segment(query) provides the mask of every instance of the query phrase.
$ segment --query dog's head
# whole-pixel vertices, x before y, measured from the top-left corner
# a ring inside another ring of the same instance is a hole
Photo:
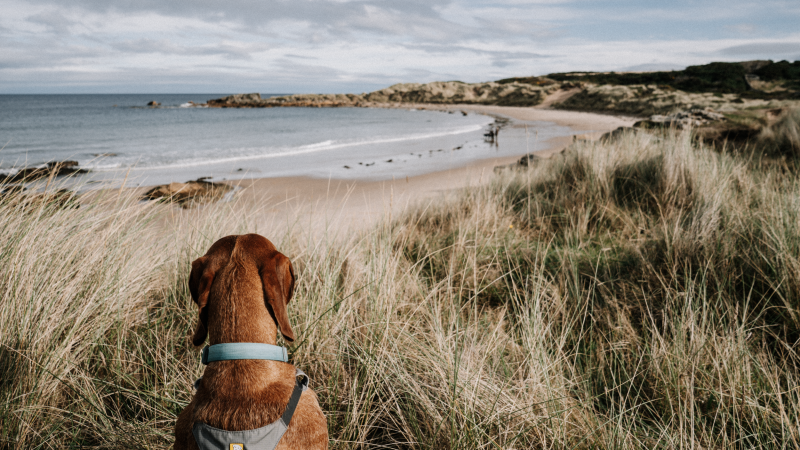
[[[189,282],[189,287],[192,298],[199,308],[199,315],[197,327],[192,339],[194,345],[199,346],[203,344],[208,334],[208,310],[209,298],[216,275],[221,272],[233,259],[254,263],[257,268],[261,282],[265,306],[286,340],[294,341],[294,334],[288,319],[287,306],[293,295],[295,279],[292,265],[289,259],[278,251],[270,241],[260,235],[250,234],[238,236],[228,236],[220,239],[211,246],[206,254],[193,262]]]

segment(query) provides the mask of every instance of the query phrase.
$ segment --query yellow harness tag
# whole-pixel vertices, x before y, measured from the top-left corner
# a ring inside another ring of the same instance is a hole
[[[240,443],[231,443],[229,449],[230,450],[244,450],[244,445]]]

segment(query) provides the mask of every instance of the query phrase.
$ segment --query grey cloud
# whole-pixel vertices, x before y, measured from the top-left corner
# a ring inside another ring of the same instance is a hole
[[[729,31],[740,34],[751,35],[757,31],[757,27],[755,25],[747,23],[740,23],[738,24],[725,26],[724,28]]]
[[[429,44],[407,44],[404,47],[410,50],[420,50],[432,54],[445,54],[449,55],[460,52],[473,54],[479,57],[487,57],[493,60],[513,60],[532,59],[551,58],[555,55],[544,54],[535,52],[519,51],[488,50],[459,45]]]
[[[516,52],[497,51],[493,52],[485,52],[491,59],[493,66],[501,68],[508,67],[514,64],[516,64],[522,61],[528,61],[532,59],[537,59],[548,58],[551,56],[530,52]]]
[[[758,55],[768,57],[771,55],[777,55],[793,53],[800,51],[800,43],[774,42],[769,43],[759,43],[747,44],[729,47],[719,50],[717,53],[722,55],[737,56]]]
[[[288,58],[281,58],[275,61],[274,69],[270,75],[270,81],[274,82],[276,81],[284,83],[289,82],[295,82],[300,79],[325,79],[333,82],[340,81],[345,72],[334,68],[317,64],[307,64]]]
[[[71,27],[77,23],[68,19],[57,9],[52,9],[48,11],[35,14],[27,17],[26,20],[29,22],[45,26],[52,32],[60,35],[64,35],[69,33]]]
[[[120,12],[139,13],[153,12],[171,16],[186,17],[196,17],[212,21],[238,21],[262,26],[272,22],[290,19],[324,24],[350,17],[364,16],[367,7],[398,11],[407,14],[432,17],[438,15],[433,7],[449,4],[450,0],[410,1],[397,2],[386,0],[373,0],[346,2],[336,2],[321,0],[297,0],[293,1],[271,0],[260,1],[256,0],[231,0],[224,2],[213,0],[198,0],[190,2],[175,2],[156,0],[145,0],[121,2],[111,2],[104,0],[74,0],[69,3],[69,7],[100,13],[116,11]],[[63,3],[52,0],[33,0],[38,3],[63,7]]]
[[[232,59],[248,60],[252,59],[251,54],[257,52],[268,50],[269,46],[262,44],[250,44],[239,46],[227,44],[206,45],[198,46],[188,46],[178,45],[166,40],[139,39],[139,40],[120,42],[112,45],[116,49],[124,52],[141,53],[154,53],[178,55],[185,55],[202,56],[217,55]]]
[[[267,70],[255,70],[251,68],[226,66],[218,68],[205,67],[201,70],[191,67],[162,69],[157,67],[111,68],[88,72],[73,67],[57,71],[27,70],[27,68],[7,69],[0,67],[0,92],[11,93],[19,92],[104,93],[142,92],[159,93],[201,92],[224,93],[251,92],[275,93],[320,92],[319,78],[327,78],[326,92],[353,92],[360,88],[377,89],[385,85],[373,86],[367,78],[360,76],[353,78],[330,67],[294,65],[285,61]],[[201,97],[197,100],[207,100]]]
[[[428,41],[444,41],[463,34],[463,27],[444,20],[434,14],[429,14],[425,11],[417,11],[405,9],[387,8],[382,8],[375,5],[365,5],[362,14],[346,17],[336,21],[336,26],[331,30],[338,33],[342,30],[353,30],[377,33],[381,35],[404,36],[416,37]]]
[[[438,79],[494,79],[518,75],[535,67],[541,72],[572,70],[576,64],[612,64],[598,58],[597,49],[604,41],[582,25],[588,20],[592,26],[602,22],[646,24],[657,12],[674,21],[718,20],[705,14],[720,7],[722,0],[711,1],[715,4],[680,8],[664,4],[650,7],[586,2],[582,4],[569,0],[541,0],[228,0],[198,0],[190,2],[154,0],[120,1],[96,0],[19,0],[27,9],[25,22],[4,21],[0,29],[0,86],[36,79],[38,84],[116,86],[151,85],[220,92],[239,86],[234,91],[314,91],[321,88],[331,91],[368,90],[401,81],[432,81]],[[742,59],[764,56],[784,59],[800,52],[799,44],[767,43],[733,46],[715,53],[708,50],[712,38],[697,38],[697,52],[688,44],[663,57],[676,60],[745,55]],[[653,60],[653,53],[642,40],[640,27],[621,27],[615,36],[632,48],[602,50],[628,64]],[[352,56],[351,51],[372,62],[353,69],[341,61]],[[153,54],[150,59],[172,68],[140,67],[142,54]],[[724,16],[738,16],[731,23],[751,20],[726,7]],[[269,48],[265,42],[277,50],[262,61],[255,54]],[[784,16],[790,13],[788,4],[768,7]],[[780,39],[780,29],[766,36],[758,29],[761,39]],[[130,18],[154,21],[139,28]],[[177,61],[172,55],[195,55]],[[320,64],[328,58],[335,69]],[[678,33],[674,38],[695,39]],[[646,70],[647,65],[628,68]],[[120,24],[120,31],[108,25]]]
[[[38,3],[52,5],[58,8],[69,8],[98,13],[116,12],[127,13],[146,13],[151,12],[174,17],[193,17],[209,22],[231,22],[244,31],[255,32],[259,34],[268,33],[275,24],[287,21],[303,23],[314,33],[325,32],[330,35],[346,38],[356,32],[369,32],[387,36],[408,36],[423,39],[450,39],[463,28],[442,18],[437,9],[452,2],[448,0],[413,1],[367,0],[347,2],[337,2],[317,0],[280,1],[234,0],[223,2],[204,0],[181,2],[150,0],[116,3],[100,0],[74,0],[67,6],[53,0],[32,0]]]
[[[359,74],[357,77],[361,82],[372,86],[372,90],[378,90],[394,84],[401,83],[417,82],[422,83],[434,81],[449,80],[456,80],[464,75],[445,71],[434,71],[422,68],[406,68],[390,74],[382,73],[371,73]],[[365,90],[364,92],[369,92],[369,90]]]
[[[480,25],[481,31],[486,34],[507,39],[523,39],[527,41],[534,40],[542,40],[550,38],[562,36],[563,32],[557,31],[555,27],[523,20],[515,19],[488,19],[479,17],[477,20]]]
[[[0,61],[0,68],[11,69],[27,69],[50,68],[79,63],[84,63],[88,60],[109,56],[109,51],[105,48],[75,45],[62,45],[56,39],[39,38],[30,42],[0,42],[0,53],[3,57]]]
[[[557,56],[547,54],[525,51],[486,50],[460,45],[428,44],[408,44],[403,46],[410,50],[419,51],[423,51],[430,54],[451,55],[458,53],[470,54],[474,56],[474,61],[470,62],[479,66],[484,62],[488,62],[491,66],[501,68],[509,67],[519,63],[537,59],[548,59]]]

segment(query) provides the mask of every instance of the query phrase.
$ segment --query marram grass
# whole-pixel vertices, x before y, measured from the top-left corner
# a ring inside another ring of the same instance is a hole
[[[116,193],[84,200],[78,209],[5,201],[0,213],[0,448],[168,448],[175,418],[192,395],[191,384],[203,369],[188,340],[196,315],[185,284],[190,262],[224,234],[258,231],[274,241],[295,263],[299,281],[290,309],[299,339],[290,347],[293,361],[309,374],[328,418],[332,448],[486,449],[791,448],[800,447],[800,389],[796,343],[800,337],[800,186],[794,173],[754,165],[698,147],[688,134],[627,137],[612,145],[583,144],[526,172],[496,178],[490,186],[463,191],[456,198],[422,206],[366,232],[319,238],[300,227],[272,228],[230,212],[238,206],[225,204],[178,212],[166,205],[146,205]]]

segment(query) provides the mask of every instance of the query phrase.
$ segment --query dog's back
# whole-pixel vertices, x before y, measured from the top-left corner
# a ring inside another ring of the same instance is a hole
[[[208,253],[194,262],[190,282],[193,297],[200,309],[198,326],[193,339],[195,345],[202,345],[207,333],[210,344],[245,342],[276,344],[277,324],[287,340],[293,340],[294,336],[288,321],[286,307],[291,298],[294,285],[294,276],[291,264],[267,239],[253,234],[223,238],[213,245]],[[194,398],[177,420],[175,449],[198,449],[191,430],[195,423],[202,423],[221,430],[234,431],[252,430],[272,424],[284,413],[295,386],[295,367],[275,360],[239,360],[217,361],[207,366]],[[307,389],[302,395],[286,432],[278,445],[277,449],[326,449],[328,440],[326,421],[313,390]]]

